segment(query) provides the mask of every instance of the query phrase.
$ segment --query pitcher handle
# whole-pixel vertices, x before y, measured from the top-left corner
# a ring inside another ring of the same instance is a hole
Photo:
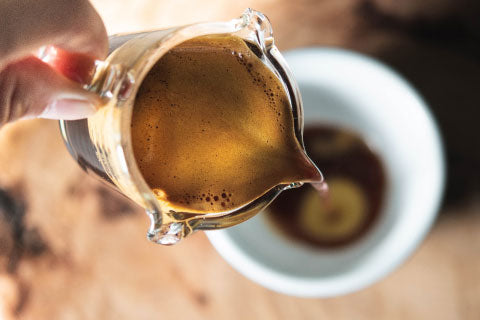
[[[55,46],[48,45],[41,48],[37,55],[40,59],[51,66],[60,73],[69,79],[83,85],[84,89],[97,94],[105,104],[114,97],[117,99],[126,99],[129,95],[133,86],[134,80],[126,70],[120,65],[110,65],[107,61],[97,60],[85,54],[70,52]]]

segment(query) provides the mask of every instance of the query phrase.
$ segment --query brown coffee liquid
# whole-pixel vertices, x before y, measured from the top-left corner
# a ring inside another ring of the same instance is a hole
[[[163,205],[176,211],[203,213],[228,211],[246,204],[257,198],[276,185],[301,181],[314,181],[320,179],[320,174],[305,155],[294,134],[294,123],[289,100],[279,79],[249,48],[245,41],[235,36],[218,36],[200,37],[190,40],[172,49],[158,61],[145,78],[137,95],[132,116],[132,143],[138,166],[146,181]]]
[[[379,157],[371,150],[361,138],[350,132],[330,127],[306,127],[304,134],[305,146],[314,162],[320,167],[325,175],[326,184],[306,185],[301,188],[282,193],[269,207],[268,218],[282,233],[291,238],[312,247],[323,248],[344,246],[353,243],[367,233],[378,219],[383,201],[386,184],[384,169]]]

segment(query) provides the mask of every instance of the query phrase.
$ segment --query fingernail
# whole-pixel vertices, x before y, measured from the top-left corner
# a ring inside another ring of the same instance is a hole
[[[63,99],[59,100],[55,100],[50,103],[39,116],[41,118],[51,119],[74,120],[85,118],[95,113],[96,109],[94,105],[89,102],[85,100],[73,99]]]

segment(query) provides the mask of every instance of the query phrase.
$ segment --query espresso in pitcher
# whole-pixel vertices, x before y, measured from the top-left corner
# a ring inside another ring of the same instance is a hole
[[[305,154],[294,133],[294,121],[289,100],[282,83],[278,78],[250,48],[244,40],[235,36],[216,35],[200,37],[187,41],[169,51],[155,64],[144,80],[137,95],[133,111],[131,128],[133,149],[138,166],[144,178],[161,203],[172,210],[196,213],[224,212],[236,209],[261,196],[276,185],[302,181],[321,181],[321,175]]]

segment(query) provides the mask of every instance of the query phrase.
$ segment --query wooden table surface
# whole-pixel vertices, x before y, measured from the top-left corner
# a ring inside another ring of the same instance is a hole
[[[400,268],[380,282],[362,291],[342,297],[326,299],[301,299],[272,292],[244,278],[219,257],[202,233],[197,233],[174,247],[165,247],[151,244],[145,238],[148,220],[141,210],[85,174],[69,156],[60,137],[57,123],[46,120],[30,120],[10,125],[0,130],[0,318],[7,319],[375,319],[480,319],[480,202],[478,190],[480,161],[477,130],[480,65],[476,46],[470,46],[469,37],[475,37],[475,32],[466,31],[465,42],[451,41],[456,35],[445,31],[444,36],[429,37],[428,29],[437,27],[436,22],[419,27],[375,11],[368,1],[345,0],[315,1],[220,1],[94,0],[94,4],[104,19],[110,33],[150,29],[205,20],[223,20],[238,16],[245,8],[250,6],[267,14],[273,23],[277,44],[282,49],[315,45],[345,47],[372,55],[391,64],[412,81],[430,103],[441,125],[448,151],[450,179],[446,203],[433,230],[413,256]]]

